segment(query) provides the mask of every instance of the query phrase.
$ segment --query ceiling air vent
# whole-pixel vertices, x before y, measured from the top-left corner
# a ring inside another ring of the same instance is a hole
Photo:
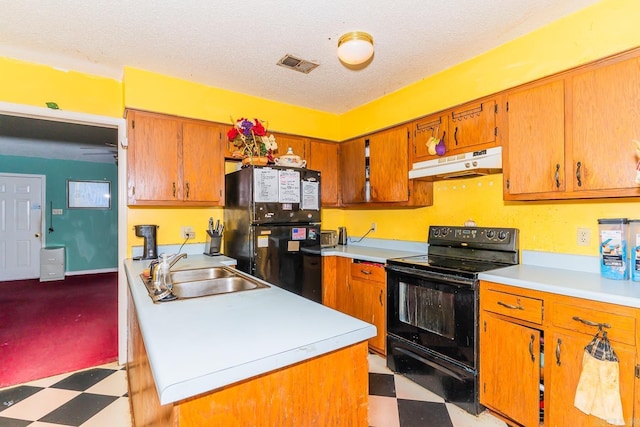
[[[278,61],[277,65],[300,72],[307,74],[317,67],[319,66],[319,64],[308,61],[302,59],[289,54],[287,54],[282,58]]]

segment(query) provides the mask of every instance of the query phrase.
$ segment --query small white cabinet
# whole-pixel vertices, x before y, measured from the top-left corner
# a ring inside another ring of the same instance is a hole
[[[65,276],[65,247],[50,247],[48,248],[42,248],[40,254],[40,282],[46,281],[64,280]]]

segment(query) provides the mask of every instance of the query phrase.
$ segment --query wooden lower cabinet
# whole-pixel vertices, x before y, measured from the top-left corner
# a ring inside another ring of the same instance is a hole
[[[356,261],[350,258],[332,256],[323,258],[323,304],[376,326],[377,332],[376,336],[369,339],[369,348],[382,356],[386,355],[386,273],[383,265],[376,263],[365,263]]]
[[[128,320],[129,325],[127,374],[133,427],[152,426],[157,427],[208,426],[231,427],[243,426],[268,427],[329,426],[364,427],[368,426],[368,378],[367,343],[363,342],[305,361],[200,395],[170,404],[161,405],[159,399],[132,301],[130,298]]]
[[[625,425],[639,425],[640,404],[636,390],[640,385],[640,380],[635,376],[639,369],[637,358],[639,310],[629,307],[519,288],[485,281],[480,282],[480,402],[492,411],[515,425],[555,427],[576,426],[609,426],[604,420],[578,410],[573,404],[582,369],[584,349],[598,330],[597,324],[609,325],[605,329],[619,360],[619,388]],[[544,396],[544,414],[539,416],[539,396]]]

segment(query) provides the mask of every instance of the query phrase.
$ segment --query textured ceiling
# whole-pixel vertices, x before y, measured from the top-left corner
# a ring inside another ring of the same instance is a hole
[[[0,0],[0,55],[23,59],[31,59],[61,67],[121,78],[123,66],[131,66],[264,98],[339,114],[359,106],[489,50],[594,3],[598,0],[323,0],[246,0],[242,1],[178,0],[96,0],[84,1]],[[359,70],[348,69],[336,57],[337,41],[343,33],[355,30],[369,31],[375,42],[375,56],[368,66]],[[277,61],[287,53],[321,64],[308,75],[276,66]]]
[[[130,66],[259,97],[336,114],[343,113],[480,54],[597,2],[598,0],[370,0],[246,0],[242,1],[178,0],[96,0],[84,1],[0,0],[0,55],[113,78],[121,80],[124,66]],[[336,55],[337,41],[343,33],[355,30],[367,31],[374,37],[375,55],[365,68],[353,69],[341,64]],[[287,53],[321,65],[307,75],[275,65]]]

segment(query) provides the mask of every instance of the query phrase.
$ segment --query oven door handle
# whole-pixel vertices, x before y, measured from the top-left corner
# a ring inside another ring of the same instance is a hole
[[[387,272],[395,272],[432,280],[437,280],[449,284],[468,285],[475,286],[475,279],[462,278],[451,275],[430,271],[422,270],[394,265],[387,265],[386,268]]]
[[[430,366],[437,370],[438,370],[460,381],[466,380],[460,376],[456,373],[427,359],[424,358],[417,354],[403,348],[397,348],[397,347],[393,350],[402,353],[410,357]]]

